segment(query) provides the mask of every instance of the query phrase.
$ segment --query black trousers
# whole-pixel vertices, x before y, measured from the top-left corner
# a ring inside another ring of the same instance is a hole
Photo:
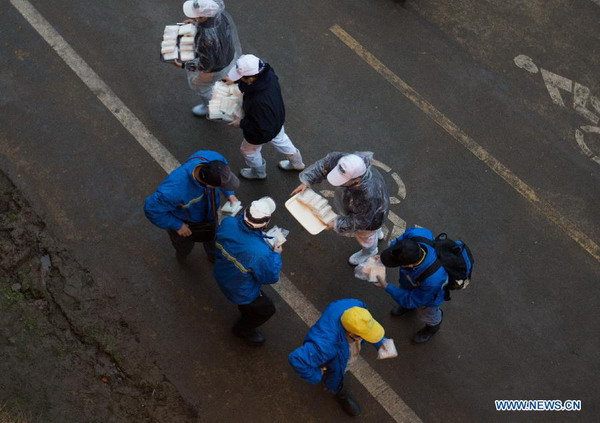
[[[233,330],[242,334],[247,334],[263,324],[271,318],[276,312],[275,306],[269,297],[261,291],[259,296],[252,302],[248,304],[238,305],[241,316],[237,323],[234,326]]]
[[[188,237],[183,237],[179,236],[177,232],[171,229],[167,229],[171,242],[176,251],[179,256],[186,257],[189,255],[194,247],[195,242]],[[214,259],[216,249],[215,244],[215,240],[211,241],[202,243],[207,256]]]
[[[334,395],[339,398],[344,399],[348,397],[350,395],[346,385],[346,377],[344,376],[340,389]]]

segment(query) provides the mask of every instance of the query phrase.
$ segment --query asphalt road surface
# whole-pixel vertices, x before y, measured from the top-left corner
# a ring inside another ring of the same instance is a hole
[[[332,151],[374,151],[394,197],[392,220],[386,224],[387,235],[416,224],[466,240],[477,259],[473,285],[444,305],[445,319],[439,333],[425,346],[411,346],[410,337],[420,324],[410,317],[397,319],[388,314],[394,303],[385,292],[355,278],[346,258],[357,249],[354,241],[329,233],[311,237],[284,209],[283,203],[298,182],[297,175],[276,170],[277,154],[267,145],[268,179],[243,183],[237,195],[246,203],[267,194],[279,201],[273,222],[292,231],[284,250],[284,273],[308,303],[320,311],[332,300],[354,296],[366,302],[398,346],[399,358],[378,362],[367,347],[362,356],[409,410],[424,421],[596,421],[598,415],[600,252],[600,100],[600,5],[597,0],[407,1],[404,7],[390,0],[275,1],[247,2],[231,0],[225,4],[237,24],[243,50],[268,60],[279,75],[288,114],[286,129],[309,163]],[[247,347],[228,332],[238,313],[217,288],[200,247],[188,266],[178,266],[166,234],[143,217],[143,201],[165,177],[164,171],[131,133],[100,100],[108,95],[101,89],[91,90],[48,42],[17,7],[32,4],[73,50],[62,57],[80,56],[112,92],[179,162],[198,149],[215,149],[228,157],[234,169],[242,167],[240,130],[191,116],[195,100],[182,71],[157,60],[163,25],[182,21],[181,1],[0,0],[0,164],[27,196],[55,234],[114,296],[123,315],[141,327],[140,340],[156,352],[156,363],[206,421],[340,421],[347,418],[327,393],[298,379],[287,363],[287,354],[301,343],[307,328],[298,311],[268,287],[279,311],[262,329],[268,340],[264,348]],[[577,412],[496,412],[494,399],[581,399],[583,408]],[[351,388],[363,407],[362,420],[382,422],[401,418],[385,398],[377,397],[352,376]]]

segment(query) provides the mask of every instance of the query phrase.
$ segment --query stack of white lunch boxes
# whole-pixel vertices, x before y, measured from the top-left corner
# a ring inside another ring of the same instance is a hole
[[[161,44],[161,52],[162,60],[166,62],[173,62],[174,60],[178,60],[184,62],[190,61],[195,59],[194,44],[194,40],[197,30],[196,26],[192,24],[185,24],[183,25],[169,25],[165,26],[163,37]]]

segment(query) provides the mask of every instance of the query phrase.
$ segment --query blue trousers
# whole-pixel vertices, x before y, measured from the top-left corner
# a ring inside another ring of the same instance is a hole
[[[443,317],[443,313],[439,307],[423,307],[417,309],[417,313],[420,320],[424,323],[429,326],[435,326],[441,323]]]

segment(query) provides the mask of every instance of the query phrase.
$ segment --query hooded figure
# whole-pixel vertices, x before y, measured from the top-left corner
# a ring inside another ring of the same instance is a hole
[[[237,305],[242,316],[232,329],[233,333],[253,346],[262,345],[266,339],[255,329],[265,323],[276,311],[271,299],[260,289],[265,284],[273,284],[279,281],[279,275],[282,266],[281,247],[272,249],[266,241],[266,231],[272,214],[276,207],[275,202],[268,196],[255,201],[238,217],[225,217],[217,230],[215,245],[217,250],[213,274],[221,290],[228,300]]]
[[[299,192],[326,179],[334,186],[338,187],[335,193],[334,207],[340,216],[327,228],[341,234],[353,235],[361,246],[361,250],[354,254],[349,259],[350,264],[357,265],[378,253],[377,240],[384,238],[381,228],[388,214],[389,204],[389,194],[383,178],[379,171],[372,166],[371,161],[374,153],[368,152],[359,152],[351,153],[333,152],[306,168],[299,176],[301,184],[293,193]]]
[[[192,23],[196,26],[197,30],[194,40],[194,50],[197,56],[194,60],[183,63],[175,62],[176,66],[184,67],[187,72],[188,82],[191,88],[199,93],[202,99],[201,103],[193,108],[192,112],[199,117],[207,115],[207,106],[211,96],[214,83],[224,77],[241,54],[241,47],[236,27],[231,17],[225,10],[223,0],[188,0],[183,5],[183,12],[188,18],[184,23]]]

